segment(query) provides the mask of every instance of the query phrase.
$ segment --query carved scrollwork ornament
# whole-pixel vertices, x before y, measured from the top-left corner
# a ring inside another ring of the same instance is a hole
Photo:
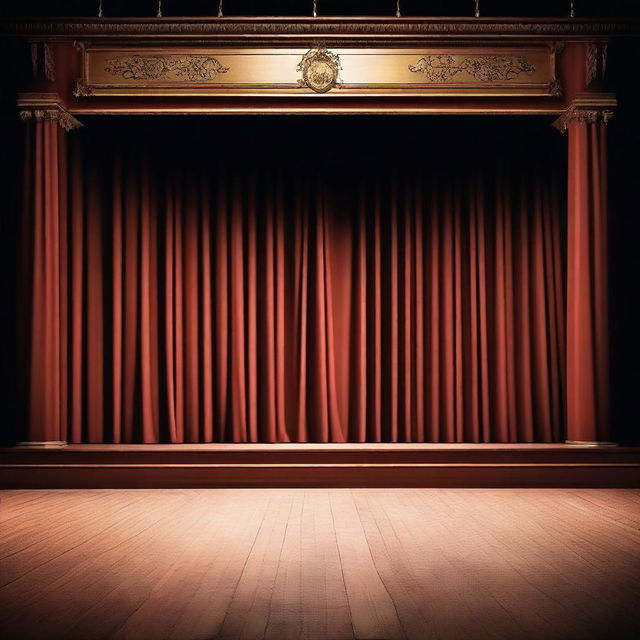
[[[55,83],[55,60],[52,49],[50,45],[45,42],[43,46],[44,59],[45,75],[48,80]]]
[[[535,71],[535,67],[522,56],[509,56],[489,55],[466,57],[461,59],[445,54],[429,54],[419,59],[415,65],[409,65],[409,70],[416,73],[422,73],[428,81],[436,83],[446,83],[455,76],[463,72],[482,82],[511,81],[521,74],[532,75]]]
[[[19,112],[20,118],[25,121],[32,119],[39,122],[48,120],[57,122],[66,132],[83,126],[76,118],[64,110],[47,108],[39,109],[34,109],[24,109]]]
[[[112,75],[121,77],[127,80],[139,80],[144,81],[165,79],[172,76],[188,82],[206,82],[214,80],[217,75],[227,73],[229,68],[223,66],[217,58],[209,55],[193,55],[173,56],[151,55],[135,55],[126,57],[119,57],[107,60],[104,67],[104,71]]]
[[[88,87],[86,83],[83,79],[79,79],[77,83],[76,87],[73,92],[74,97],[88,97],[93,95],[92,90]]]
[[[31,44],[31,58],[33,79],[41,77],[51,82],[55,82],[55,59],[51,45],[45,42],[35,42]]]
[[[302,58],[297,67],[297,71],[302,73],[302,77],[298,80],[298,84],[303,87],[307,87],[317,93],[325,93],[339,85],[339,74],[342,69],[339,56],[329,51],[323,45],[309,51]]]
[[[610,110],[580,110],[573,113],[568,122],[574,121],[575,122],[582,122],[590,124],[596,124],[600,122],[607,124],[613,116],[614,112]]]
[[[557,129],[565,134],[570,124],[575,122],[579,123],[594,124],[601,123],[607,125],[609,121],[613,118],[614,114],[613,110],[607,109],[573,109],[562,115],[554,124]]]
[[[549,94],[554,97],[562,97],[562,85],[559,79],[553,79],[549,85]]]
[[[586,55],[586,76],[585,80],[587,87],[597,78],[598,64],[598,45],[595,43],[588,43]]]

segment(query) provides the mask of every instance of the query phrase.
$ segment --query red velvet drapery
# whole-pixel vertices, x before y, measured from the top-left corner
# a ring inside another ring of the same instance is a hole
[[[239,163],[182,155],[162,159],[129,146],[92,153],[77,137],[70,156],[68,255],[59,280],[67,296],[68,367],[51,374],[68,415],[67,439],[71,442],[284,442],[506,442],[559,441],[564,438],[565,336],[564,208],[553,168],[520,159],[516,169],[503,163],[484,170],[441,166],[418,156],[387,163],[364,159],[360,165],[289,160],[271,168],[268,155],[244,155]]]

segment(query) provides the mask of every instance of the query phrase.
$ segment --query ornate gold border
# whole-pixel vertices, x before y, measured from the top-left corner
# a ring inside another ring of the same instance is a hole
[[[400,96],[404,98],[434,97],[480,97],[495,98],[540,97],[559,97],[562,93],[557,71],[557,55],[563,47],[559,41],[527,42],[496,45],[471,43],[421,47],[415,45],[387,47],[373,41],[368,46],[327,48],[318,43],[313,48],[258,46],[222,47],[158,45],[114,46],[76,42],[81,55],[81,74],[74,92],[75,97],[118,96],[243,97],[248,98],[267,97],[304,96],[307,92],[317,97],[327,91],[317,92],[304,81],[305,65],[307,61],[313,62],[318,52],[327,51],[328,60],[334,67],[334,82],[327,88],[335,96],[377,98]],[[456,77],[435,81],[409,77],[413,67],[407,60],[431,55],[468,56],[471,61],[481,58],[509,59],[518,57],[535,62],[535,76],[530,78],[528,73],[518,78],[485,78],[480,75],[475,80],[466,72],[460,80]],[[135,59],[156,61],[161,68],[162,62],[193,58],[214,60],[221,70],[210,78],[193,80],[153,74],[146,78],[120,78],[106,73],[105,55],[117,61]],[[266,77],[259,75],[262,56],[279,70]],[[343,59],[353,66],[349,78],[338,78]],[[383,66],[382,76],[370,71],[376,67],[366,67],[369,63]],[[257,60],[258,68],[248,67],[245,60]],[[229,66],[234,74],[227,77]]]
[[[79,115],[257,115],[313,115],[317,114],[328,115],[488,115],[492,116],[511,115],[556,116],[561,113],[563,109],[546,107],[506,107],[502,108],[481,106],[461,107],[444,107],[408,104],[384,106],[374,106],[370,104],[357,106],[348,106],[337,104],[301,103],[290,105],[271,106],[256,104],[246,106],[217,104],[206,107],[185,107],[181,106],[155,107],[148,106],[143,108],[114,106],[93,107],[89,106],[73,108],[73,113]]]

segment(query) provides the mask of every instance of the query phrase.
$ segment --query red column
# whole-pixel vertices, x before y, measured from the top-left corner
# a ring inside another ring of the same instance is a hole
[[[21,117],[28,121],[25,160],[24,221],[24,272],[22,301],[24,306],[25,357],[28,373],[25,380],[28,406],[27,442],[21,443],[33,446],[63,446],[66,439],[66,242],[65,154],[66,130],[79,125],[69,114],[49,102],[39,105],[25,97],[21,103]]]
[[[609,409],[609,375],[607,229],[607,182],[606,123],[611,115],[610,111],[575,109],[566,115],[563,122],[569,137],[567,296],[567,442],[585,444],[611,444]]]

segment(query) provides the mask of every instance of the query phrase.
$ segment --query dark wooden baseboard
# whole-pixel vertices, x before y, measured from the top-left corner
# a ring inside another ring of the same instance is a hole
[[[78,445],[48,450],[15,447],[0,450],[0,488],[143,488],[254,487],[599,487],[640,487],[640,448],[586,447],[563,445],[302,445]]]

